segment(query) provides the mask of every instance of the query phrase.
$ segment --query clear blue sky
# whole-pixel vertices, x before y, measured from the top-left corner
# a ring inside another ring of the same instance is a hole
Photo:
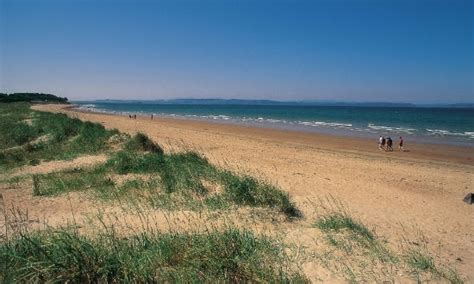
[[[393,1],[376,0],[366,1],[160,1],[48,1],[0,0],[0,92],[29,91],[47,92],[75,99],[104,99],[231,98],[289,100],[396,101],[433,103],[446,102],[457,103],[474,101],[474,5],[472,0],[420,1],[413,0]]]

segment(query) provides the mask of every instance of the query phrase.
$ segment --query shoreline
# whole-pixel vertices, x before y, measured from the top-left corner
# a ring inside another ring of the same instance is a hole
[[[425,133],[419,132],[423,130],[413,128],[413,126],[386,126],[376,123],[368,123],[365,127],[359,123],[354,124],[350,122],[334,122],[292,119],[260,117],[246,117],[234,116],[230,114],[200,114],[171,113],[163,112],[157,113],[148,109],[134,111],[126,110],[108,110],[104,108],[91,107],[87,104],[75,104],[76,110],[96,113],[118,115],[120,116],[137,115],[145,117],[152,115],[156,117],[206,122],[222,124],[246,126],[287,131],[297,131],[325,135],[371,139],[380,135],[397,139],[401,136],[419,144],[448,145],[474,148],[474,132],[467,132],[461,133],[437,129],[434,125],[428,129],[424,129]]]
[[[302,143],[317,148],[356,153],[364,155],[386,155],[391,159],[424,159],[428,161],[445,162],[457,163],[474,166],[474,155],[471,146],[458,145],[435,143],[421,143],[418,141],[410,141],[409,138],[404,138],[405,142],[404,152],[400,152],[397,148],[397,139],[394,140],[393,152],[378,150],[377,140],[379,139],[376,134],[372,140],[366,137],[333,134],[306,131],[294,129],[284,129],[276,127],[268,127],[256,125],[249,125],[216,121],[212,121],[174,117],[155,116],[152,121],[149,116],[141,115],[137,115],[137,121],[147,121],[151,123],[155,123],[159,122],[169,124],[176,127],[194,128],[198,129],[222,132],[227,132],[231,135],[239,134],[244,135],[254,135],[259,138],[268,139],[275,139],[285,143],[292,140],[296,143]],[[66,110],[73,113],[80,113],[124,118],[129,119],[126,115],[106,112],[98,112],[78,108],[76,105],[58,105],[62,109]]]

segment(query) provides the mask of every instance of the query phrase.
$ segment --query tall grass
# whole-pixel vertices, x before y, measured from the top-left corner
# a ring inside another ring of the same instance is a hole
[[[289,217],[297,218],[303,217],[301,212],[290,199],[288,194],[276,187],[267,183],[259,181],[252,177],[248,176],[238,176],[228,171],[220,172],[220,177],[224,184],[225,192],[227,198],[238,204],[253,206],[265,206],[278,209]]]
[[[447,264],[435,258],[435,254],[427,247],[429,242],[426,236],[419,230],[415,228],[412,233],[405,233],[402,238],[401,250],[402,252],[401,257],[410,273],[419,282],[432,278],[437,279],[441,279],[454,284],[463,283],[464,281],[457,271]],[[409,241],[408,236],[414,234],[415,241]]]
[[[214,230],[206,233],[144,233],[128,236],[120,236],[112,230],[99,233],[94,237],[83,236],[75,231],[62,230],[23,234],[0,244],[0,276],[3,282],[74,282],[78,283],[117,282],[252,282],[306,282],[304,276],[291,270],[282,245],[266,237],[259,237],[250,232],[230,228],[222,232]]]
[[[319,207],[323,208],[313,225],[322,231],[328,244],[335,249],[329,253],[322,253],[320,258],[325,258],[324,262],[328,268],[342,271],[348,281],[355,282],[362,282],[371,281],[380,282],[389,281],[396,282],[395,271],[404,271],[418,282],[422,282],[432,279],[446,281],[450,283],[463,283],[462,279],[457,272],[448,265],[437,263],[427,247],[415,245],[405,237],[401,243],[401,249],[397,254],[389,248],[386,241],[375,233],[374,229],[369,229],[364,223],[353,217],[343,204],[333,198],[328,198],[327,202],[322,202]],[[426,240],[422,237],[417,243],[426,244]]]

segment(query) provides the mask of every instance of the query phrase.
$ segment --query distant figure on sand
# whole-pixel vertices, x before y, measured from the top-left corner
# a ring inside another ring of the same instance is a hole
[[[382,150],[383,148],[383,143],[384,139],[381,135],[379,138],[379,150]]]
[[[399,140],[400,138],[399,143],[398,149],[401,151],[403,151],[403,147],[404,141],[402,137],[400,135]]]
[[[393,142],[390,136],[389,138],[388,136],[387,141],[387,150],[389,151],[393,151],[393,150],[392,146]]]
[[[153,120],[153,114],[151,114],[151,120]]]

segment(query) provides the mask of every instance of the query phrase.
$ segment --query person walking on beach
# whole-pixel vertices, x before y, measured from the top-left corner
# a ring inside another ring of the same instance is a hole
[[[399,146],[398,147],[399,151],[403,151],[403,149],[404,141],[402,137],[400,135],[399,140],[400,138],[399,142]]]
[[[381,135],[379,138],[379,150],[380,150],[384,149],[382,148],[383,144],[383,139],[384,139]]]
[[[390,136],[389,138],[388,136],[387,141],[387,150],[389,151],[393,151],[393,150],[392,146],[393,142]]]
[[[151,120],[153,120],[153,114],[151,114]]]

